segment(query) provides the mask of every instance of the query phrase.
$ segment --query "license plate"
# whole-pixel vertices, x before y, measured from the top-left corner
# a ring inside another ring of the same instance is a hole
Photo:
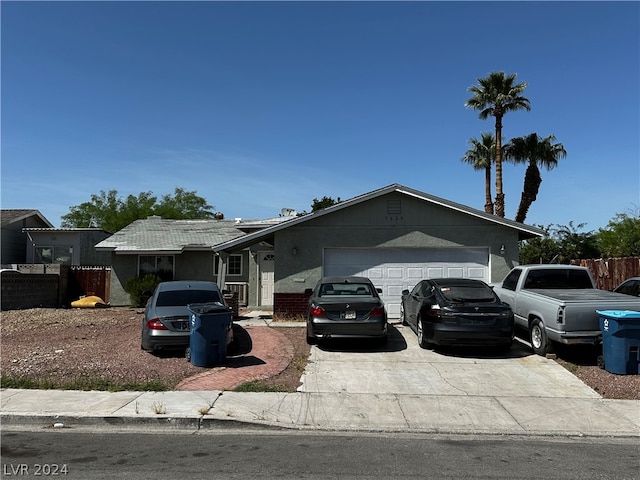
[[[190,326],[188,321],[183,321],[181,322],[180,323],[180,330],[185,331],[190,330]]]
[[[342,314],[342,318],[345,319],[355,319],[356,317],[356,312],[354,311],[347,311]]]

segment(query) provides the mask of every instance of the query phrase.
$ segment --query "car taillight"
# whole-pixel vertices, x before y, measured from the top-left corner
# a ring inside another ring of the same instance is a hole
[[[441,321],[442,317],[440,308],[433,308],[432,306],[432,308],[426,311],[425,314],[428,317],[433,321],[437,321],[437,322]]]
[[[155,319],[150,319],[147,323],[147,327],[152,330],[168,330],[168,328],[157,318],[153,318]]]
[[[310,309],[311,316],[316,317],[322,317],[326,316],[326,312],[322,307],[316,306],[312,306],[311,311]]]
[[[370,310],[370,316],[384,316],[385,312],[385,311],[384,307],[376,307]]]

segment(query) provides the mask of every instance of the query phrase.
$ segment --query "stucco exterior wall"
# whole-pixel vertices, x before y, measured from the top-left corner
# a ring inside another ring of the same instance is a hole
[[[27,263],[40,263],[35,252],[36,247],[45,247],[68,246],[72,246],[72,252],[71,265],[96,266],[105,266],[110,264],[111,256],[110,252],[99,252],[95,250],[95,245],[111,235],[107,232],[99,231],[66,231],[52,230],[50,231],[37,231],[28,232],[33,242],[27,245],[26,255]]]
[[[305,288],[313,287],[322,274],[323,247],[401,247],[405,248],[428,247],[455,247],[460,246],[489,247],[491,253],[489,262],[491,281],[499,281],[518,262],[518,235],[516,231],[469,215],[394,193],[365,202],[281,231],[276,233],[275,240],[276,269],[275,274],[275,293],[303,292]],[[504,254],[500,253],[501,245],[505,245]]]
[[[190,251],[175,255],[174,280],[201,280],[217,282],[217,277],[214,273],[214,251]],[[129,305],[130,299],[124,287],[127,280],[138,275],[138,255],[134,254],[120,255],[112,254],[111,290],[110,295],[111,305]],[[243,275],[227,275],[226,280],[230,282],[243,282],[249,279],[249,256],[248,251],[240,252],[243,256]]]

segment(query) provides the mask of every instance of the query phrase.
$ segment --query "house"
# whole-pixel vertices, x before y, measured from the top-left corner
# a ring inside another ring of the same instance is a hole
[[[500,281],[519,260],[518,241],[545,235],[543,230],[496,216],[397,184],[388,186],[339,203],[328,208],[215,245],[212,249],[224,258],[246,248],[253,248],[257,253],[257,271],[255,305],[273,305],[274,315],[296,315],[305,312],[307,299],[305,289],[312,288],[322,276],[339,275],[366,275],[380,288],[390,317],[399,317],[401,291],[412,287],[422,278],[458,276],[492,282]],[[274,248],[255,248],[257,242]]]
[[[124,286],[128,279],[137,276],[141,277],[147,274],[156,274],[163,280],[181,280],[188,279],[213,281],[218,282],[220,265],[225,267],[225,289],[238,293],[239,304],[248,304],[248,288],[254,263],[249,249],[240,249],[229,255],[224,254],[225,262],[220,261],[221,256],[213,251],[213,246],[245,235],[292,218],[288,216],[258,221],[226,220],[220,215],[214,220],[185,220],[165,219],[158,216],[152,216],[136,221],[94,246],[98,252],[107,252],[111,256],[110,301],[111,305],[128,305],[130,300]]]
[[[22,230],[29,227],[40,228],[52,228],[53,226],[38,210],[28,209],[2,209],[0,213],[1,229],[0,227],[1,235],[0,246],[1,244],[0,263],[4,266],[9,266],[19,264],[23,264],[27,262],[27,236]]]
[[[306,301],[305,289],[312,288],[322,275],[365,275],[381,289],[390,317],[398,317],[401,290],[414,286],[421,278],[448,276],[476,278],[489,282],[499,281],[518,261],[518,241],[545,235],[543,230],[496,216],[397,184],[393,184],[307,215],[285,217],[279,221],[251,222],[216,220],[167,220],[154,217],[137,221],[97,245],[96,249],[112,251],[111,304],[117,304],[116,298],[126,304],[128,300],[123,287],[126,278],[152,271],[174,279],[206,279],[216,281],[224,288],[231,289],[241,286],[248,306],[273,308],[275,315],[295,315],[304,312]]]
[[[112,234],[99,228],[41,228],[31,227],[22,229],[27,236],[26,255],[26,264],[56,264],[78,266],[108,266],[111,260],[110,254],[96,251],[95,245]]]

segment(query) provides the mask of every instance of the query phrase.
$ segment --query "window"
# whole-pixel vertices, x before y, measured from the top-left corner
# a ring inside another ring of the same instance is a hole
[[[72,258],[73,246],[42,246],[40,247],[35,247],[36,256],[40,263],[47,264],[63,264],[72,265]]]
[[[230,254],[227,264],[227,275],[233,276],[234,275],[238,276],[242,275],[242,254]],[[214,272],[217,276],[219,272],[219,265],[217,257],[214,263]]]
[[[522,271],[518,269],[514,269],[512,272],[507,275],[503,282],[502,287],[509,290],[515,291],[518,281]]]
[[[139,258],[139,276],[142,277],[148,274],[156,274],[160,277],[162,281],[169,281],[174,279],[174,256],[141,255]]]

